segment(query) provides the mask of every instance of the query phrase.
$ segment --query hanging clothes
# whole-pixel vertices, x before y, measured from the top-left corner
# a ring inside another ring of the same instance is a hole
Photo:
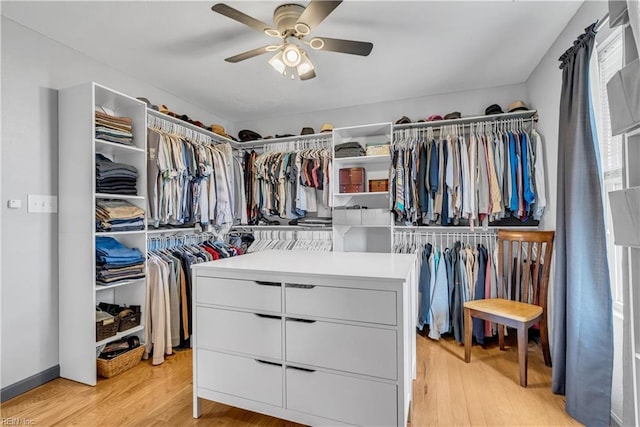
[[[391,154],[390,187],[390,206],[398,222],[416,225],[459,225],[461,220],[473,226],[513,217],[525,222],[530,219],[540,220],[546,206],[546,195],[543,145],[539,134],[536,130],[526,131],[522,121],[471,123],[468,129],[453,125],[395,131]]]
[[[210,224],[218,228],[228,228],[233,224],[236,209],[244,210],[242,197],[236,205],[234,195],[235,177],[231,147],[228,143],[216,144],[200,142],[180,135],[149,127],[147,134],[148,153],[147,162],[147,175],[149,207],[147,211],[149,224],[156,228],[160,226],[192,226],[198,223],[205,227]]]
[[[331,150],[327,148],[290,151],[273,151],[258,155],[255,151],[248,152],[243,155],[243,176],[245,180],[244,188],[245,198],[247,202],[247,222],[254,225],[265,216],[274,215],[288,219],[304,218],[308,213],[323,213],[327,216],[332,204],[332,187],[330,181],[332,162]]]
[[[180,236],[175,239],[184,239],[180,241],[158,238],[151,238],[148,244],[148,270],[145,303],[145,359],[151,357],[153,366],[164,362],[164,356],[172,354],[174,347],[189,347],[192,330],[192,308],[191,301],[192,287],[191,266],[195,264],[240,255],[243,251],[224,242],[207,240],[196,244],[183,243],[185,239],[201,239],[203,236]]]

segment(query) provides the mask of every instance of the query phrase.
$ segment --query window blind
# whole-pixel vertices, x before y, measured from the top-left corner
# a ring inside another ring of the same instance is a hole
[[[617,31],[605,44],[598,49],[598,55],[600,78],[600,97],[602,112],[601,124],[604,137],[604,141],[600,141],[602,167],[605,181],[622,177],[623,156],[622,153],[622,135],[612,136],[609,105],[606,84],[623,65],[623,41],[622,32]]]

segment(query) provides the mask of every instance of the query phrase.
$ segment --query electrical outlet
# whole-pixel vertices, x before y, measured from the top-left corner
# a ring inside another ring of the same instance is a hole
[[[28,195],[28,213],[57,213],[57,196],[41,195]]]

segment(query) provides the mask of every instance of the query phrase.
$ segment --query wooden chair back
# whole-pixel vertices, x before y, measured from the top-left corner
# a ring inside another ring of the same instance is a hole
[[[552,253],[553,249],[554,231],[534,231],[498,230],[498,297],[541,306],[546,314],[547,302],[547,295]]]
[[[555,231],[532,231],[498,230],[498,297],[536,305],[542,307],[542,316],[540,322],[540,337],[543,356],[546,365],[551,366],[547,319],[547,304],[548,288]]]

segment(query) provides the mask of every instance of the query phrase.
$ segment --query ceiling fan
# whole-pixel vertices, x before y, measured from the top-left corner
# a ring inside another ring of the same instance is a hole
[[[271,44],[251,50],[226,58],[225,62],[236,63],[269,52],[277,52],[268,62],[281,74],[286,75],[287,66],[296,70],[300,80],[306,80],[316,77],[315,69],[306,52],[299,44],[306,45],[312,49],[364,56],[368,56],[373,47],[373,43],[367,42],[321,37],[315,37],[309,38],[309,34],[343,1],[312,0],[306,7],[296,4],[282,4],[275,9],[273,18],[274,26],[267,24],[223,3],[216,4],[212,7],[213,11],[235,20],[279,40]],[[293,71],[290,78],[294,78]]]

